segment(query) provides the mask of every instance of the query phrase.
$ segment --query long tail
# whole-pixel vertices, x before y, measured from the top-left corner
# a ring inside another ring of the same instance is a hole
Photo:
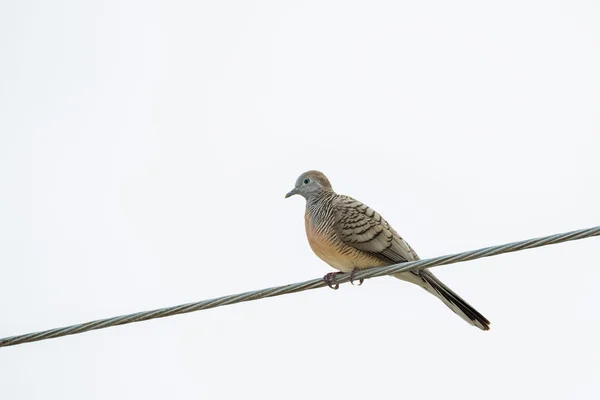
[[[444,284],[428,270],[421,270],[414,273],[410,272],[395,274],[395,277],[418,285],[437,297],[454,312],[470,324],[475,326],[485,331],[490,329],[490,322],[480,313],[453,291]]]

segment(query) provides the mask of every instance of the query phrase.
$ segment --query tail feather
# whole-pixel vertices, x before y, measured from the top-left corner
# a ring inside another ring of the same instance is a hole
[[[422,270],[414,273],[400,273],[393,276],[414,283],[418,284],[437,297],[454,312],[469,323],[485,331],[490,329],[490,321],[458,295],[444,284],[428,270]],[[409,277],[407,274],[413,274]],[[416,277],[418,281],[414,281]]]

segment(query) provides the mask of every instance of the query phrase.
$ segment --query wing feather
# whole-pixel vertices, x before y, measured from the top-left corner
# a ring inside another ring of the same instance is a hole
[[[386,262],[395,263],[418,260],[418,255],[387,222],[381,215],[371,208],[364,204],[347,196],[340,196],[334,203],[336,220],[334,225],[338,236],[345,244],[370,254]]]

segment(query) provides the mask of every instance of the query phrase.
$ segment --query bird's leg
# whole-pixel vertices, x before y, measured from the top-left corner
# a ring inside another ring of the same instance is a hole
[[[336,276],[341,272],[330,272],[325,275],[323,279],[327,284],[330,288],[335,290],[339,289],[339,283],[335,283],[335,280]]]
[[[355,275],[359,270],[358,268],[354,268],[352,272],[351,273],[350,278],[350,282],[353,286],[354,285],[354,281]],[[359,286],[363,284],[364,280],[362,277],[359,281],[358,285],[355,286]]]

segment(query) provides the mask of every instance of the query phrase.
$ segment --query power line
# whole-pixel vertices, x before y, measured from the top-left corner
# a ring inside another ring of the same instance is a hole
[[[179,314],[187,313],[242,302],[255,300],[319,288],[328,286],[322,278],[312,280],[237,294],[191,303],[93,321],[75,325],[0,339],[0,347],[12,346],[24,343],[38,341],[100,329]],[[600,236],[600,226],[590,228],[505,244],[449,255],[380,267],[367,269],[356,273],[354,279],[366,279],[401,272],[455,263],[512,252],[596,236]],[[350,279],[350,274],[344,273],[337,276],[336,283],[347,283]]]

